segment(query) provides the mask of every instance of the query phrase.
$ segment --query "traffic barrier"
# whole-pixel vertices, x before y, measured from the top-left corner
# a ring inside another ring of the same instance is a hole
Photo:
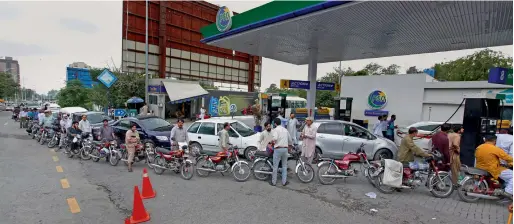
[[[148,212],[146,210],[143,203],[139,190],[137,186],[135,186],[134,189],[134,198],[132,215],[128,218],[125,220],[125,224],[135,224],[145,222],[150,220],[150,216]]]
[[[153,188],[148,175],[146,168],[144,168],[143,171],[143,177],[142,188],[142,192],[141,197],[144,199],[154,198],[156,195],[156,193]]]

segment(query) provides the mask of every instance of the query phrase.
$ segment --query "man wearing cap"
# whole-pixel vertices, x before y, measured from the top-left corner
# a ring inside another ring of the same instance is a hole
[[[302,145],[302,152],[301,157],[302,155],[306,159],[308,163],[312,163],[312,161],[315,155],[316,139],[317,131],[317,127],[314,126],[316,125],[312,125],[313,123],[313,118],[311,117],[307,117],[305,121],[306,124],[299,138],[303,140]]]

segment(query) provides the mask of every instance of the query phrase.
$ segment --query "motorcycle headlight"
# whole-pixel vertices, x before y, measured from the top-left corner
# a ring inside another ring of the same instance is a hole
[[[168,137],[166,136],[156,136],[156,140],[157,139],[160,141],[168,141]]]

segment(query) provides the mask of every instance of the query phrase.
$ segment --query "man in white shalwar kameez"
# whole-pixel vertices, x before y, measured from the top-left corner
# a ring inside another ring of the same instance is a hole
[[[378,120],[374,125],[372,130],[374,135],[383,137],[383,116],[378,116]]]
[[[287,123],[287,129],[293,141],[293,144],[298,144],[298,138],[297,129],[298,121],[295,117],[295,114],[291,112],[289,121]]]
[[[308,117],[305,121],[306,124],[300,136],[301,139],[303,140],[302,145],[302,152],[301,156],[302,156],[307,159],[308,164],[312,163],[312,161],[315,155],[316,140],[317,128],[314,124],[313,126],[313,121],[312,117]]]

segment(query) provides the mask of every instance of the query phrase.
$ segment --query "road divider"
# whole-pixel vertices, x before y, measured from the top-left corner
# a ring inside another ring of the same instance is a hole
[[[72,198],[68,198],[67,201],[68,204],[70,209],[71,213],[76,214],[74,213],[79,213],[81,210],[78,204],[78,203],[74,197]]]
[[[63,189],[66,189],[70,187],[70,185],[67,179],[61,179],[60,181]]]

